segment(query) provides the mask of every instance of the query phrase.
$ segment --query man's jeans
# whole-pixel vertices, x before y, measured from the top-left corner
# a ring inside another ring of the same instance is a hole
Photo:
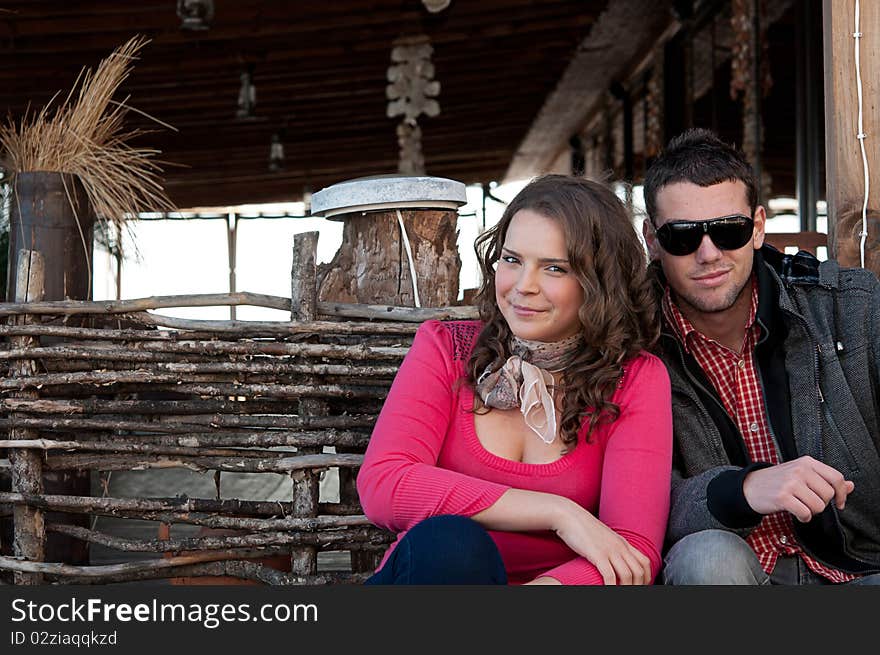
[[[685,536],[671,548],[666,557],[662,574],[663,583],[669,585],[809,585],[832,584],[829,580],[811,571],[800,556],[780,556],[771,574],[764,572],[754,552],[744,539],[731,532],[720,530],[706,530]],[[869,585],[880,585],[880,574],[873,574],[859,578],[848,584]]]
[[[507,581],[504,565],[495,543],[484,528],[470,518],[452,515],[443,515],[425,519],[410,529],[394,549],[382,568],[364,583],[370,585],[506,585]]]

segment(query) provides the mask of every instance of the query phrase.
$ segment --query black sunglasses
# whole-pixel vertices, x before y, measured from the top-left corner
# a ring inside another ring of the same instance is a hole
[[[674,256],[682,256],[691,254],[699,248],[704,235],[708,234],[715,246],[723,250],[736,250],[747,244],[752,237],[754,225],[753,219],[744,215],[736,214],[703,221],[688,221],[680,220],[668,221],[658,228],[652,221],[659,243],[665,251]]]

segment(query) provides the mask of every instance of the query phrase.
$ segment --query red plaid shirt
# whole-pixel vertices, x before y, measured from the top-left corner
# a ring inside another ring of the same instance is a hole
[[[733,417],[744,440],[750,459],[755,462],[779,463],[781,458],[771,434],[764,408],[762,393],[754,356],[754,348],[760,336],[760,326],[755,322],[758,300],[757,283],[753,276],[750,312],[745,326],[746,332],[740,352],[734,351],[701,334],[672,302],[670,291],[667,286],[662,307],[667,321],[677,332],[686,352],[693,356],[714,386],[728,414]],[[755,552],[764,571],[771,574],[780,555],[799,555],[812,571],[835,583],[851,581],[858,576],[830,568],[807,556],[796,540],[791,514],[785,511],[765,516],[756,529],[745,539]]]

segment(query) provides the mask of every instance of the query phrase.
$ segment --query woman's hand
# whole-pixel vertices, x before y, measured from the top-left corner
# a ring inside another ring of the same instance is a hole
[[[514,531],[532,531],[553,530],[565,544],[578,555],[583,557],[597,568],[606,585],[640,585],[649,584],[651,580],[650,560],[588,511],[570,499],[550,493],[512,489],[508,489],[493,505],[470,517],[490,530]]]
[[[632,546],[622,537],[586,510],[572,501],[562,504],[561,510],[555,520],[553,529],[562,541],[575,552],[589,561],[597,568],[603,579],[605,585],[648,585],[651,580],[651,570],[649,558]]]

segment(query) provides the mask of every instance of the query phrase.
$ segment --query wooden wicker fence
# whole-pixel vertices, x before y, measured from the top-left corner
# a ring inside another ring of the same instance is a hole
[[[0,556],[0,570],[17,584],[69,583],[86,584],[224,575],[267,584],[322,584],[363,581],[374,568],[393,535],[371,525],[361,512],[354,479],[382,402],[419,322],[431,318],[463,318],[475,315],[471,306],[430,310],[316,302],[314,233],[296,237],[291,299],[243,293],[92,302],[68,301],[40,302],[40,253],[19,256],[16,303],[0,304],[2,347],[0,354],[0,448],[0,472],[11,475],[11,492],[0,492],[0,512],[13,526],[13,555]],[[182,497],[169,488],[167,497],[131,498],[45,494],[42,485],[43,471],[76,469],[102,472],[171,468],[221,472],[283,473],[293,478],[290,502]],[[44,561],[46,534],[53,532],[120,551],[156,554],[140,561],[86,566]],[[290,322],[189,320],[164,316],[148,311],[161,308],[246,304],[292,311]],[[44,521],[47,513],[132,518],[157,522],[156,539],[125,539],[79,525]],[[318,572],[317,555],[324,550],[350,552],[350,571]],[[339,470],[339,502],[321,502],[318,491],[319,474],[329,469]],[[202,526],[203,534],[184,538],[159,538],[159,527],[177,524]],[[290,558],[289,571],[267,566],[260,560],[281,555]]]

